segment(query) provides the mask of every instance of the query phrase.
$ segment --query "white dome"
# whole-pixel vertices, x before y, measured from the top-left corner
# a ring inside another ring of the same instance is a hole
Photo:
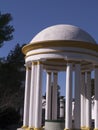
[[[67,40],[78,41],[82,41],[92,43],[96,43],[96,41],[91,37],[93,36],[91,36],[86,32],[78,27],[70,25],[62,24],[60,25],[55,25],[47,28],[38,33],[31,41],[30,43],[32,44],[33,43],[42,41],[57,40]]]

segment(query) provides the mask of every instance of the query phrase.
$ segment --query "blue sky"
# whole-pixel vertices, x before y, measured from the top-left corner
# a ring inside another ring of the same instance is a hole
[[[0,49],[0,57],[7,56],[8,53],[14,48],[17,43],[23,44],[24,43],[29,43],[31,40],[38,32],[47,27],[50,26],[57,24],[71,24],[79,27],[90,33],[96,41],[98,44],[98,0],[0,0],[0,9],[1,13],[11,13],[13,20],[11,23],[11,25],[13,25],[15,29],[14,36],[13,40],[10,41],[5,43],[5,45],[1,48]]]
[[[13,20],[11,23],[14,27],[15,29],[14,35],[14,39],[12,41],[6,42],[4,46],[0,49],[0,56],[6,56],[9,52],[10,50],[14,48],[14,46],[18,43],[22,44],[24,43],[28,43],[38,32],[47,27],[52,25],[59,24],[70,24],[78,26],[83,29],[90,33],[98,43],[98,0],[0,0],[0,9],[1,13],[7,13],[7,12],[12,14]]]

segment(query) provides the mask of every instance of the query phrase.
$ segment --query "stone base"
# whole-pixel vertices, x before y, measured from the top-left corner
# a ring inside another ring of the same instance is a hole
[[[88,127],[81,127],[81,130],[92,130],[92,128]]]
[[[85,128],[87,127],[78,129],[77,128],[67,129],[66,128],[63,130],[93,130],[90,128]],[[97,128],[97,130],[98,130],[98,129]]]
[[[66,128],[63,130],[82,130],[80,129],[74,128],[70,129],[66,129]]]
[[[73,130],[71,129],[66,129],[66,128],[63,130]]]
[[[17,130],[25,130],[29,127],[25,126],[20,127],[22,128],[17,128]]]
[[[44,128],[34,128],[30,127],[32,128],[28,127],[20,127],[22,128],[17,128],[17,130],[44,130]]]
[[[30,128],[29,127],[25,128],[17,128],[17,130],[34,130],[34,128]]]
[[[30,129],[29,127],[24,130],[33,130],[35,129],[31,127]]]
[[[65,121],[63,120],[46,120],[45,123],[45,128],[43,129],[48,130],[64,130],[65,126]]]
[[[66,129],[66,128],[63,130],[92,130],[92,128],[84,127],[83,127],[79,129],[78,128]],[[98,129],[97,128],[97,130],[98,130]]]
[[[25,130],[22,128],[17,128],[17,130]]]
[[[34,128],[34,130],[43,130],[45,128]]]

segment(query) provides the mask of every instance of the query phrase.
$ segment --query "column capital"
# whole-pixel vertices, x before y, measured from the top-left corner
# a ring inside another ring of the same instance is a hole
[[[36,65],[40,65],[44,63],[43,62],[39,60],[35,62],[38,64]]]
[[[46,73],[51,74],[52,72],[52,70],[46,70]]]
[[[65,62],[75,64],[80,64],[82,62],[78,61],[72,60],[68,60]]]
[[[85,72],[83,71],[82,70],[81,74],[85,75]]]
[[[56,70],[46,69],[46,72],[49,73],[58,73],[58,71]]]
[[[98,68],[98,65],[95,65],[94,68]]]
[[[31,69],[31,68],[30,64],[26,63],[25,65],[24,63],[25,68],[27,69],[25,70]]]
[[[53,74],[56,75],[59,73],[56,71],[54,71]]]
[[[27,66],[26,65],[26,70],[31,70],[31,67]]]
[[[72,65],[73,67],[73,62],[67,62],[67,65]]]
[[[37,65],[37,62],[32,61],[32,65]]]
[[[88,74],[92,74],[91,73],[90,69],[89,71],[87,71]]]
[[[48,71],[47,72],[49,75],[53,72]]]
[[[81,70],[81,74],[90,73],[91,73],[92,70]]]
[[[73,63],[78,64],[80,64],[81,66],[81,62],[79,61],[73,61]]]

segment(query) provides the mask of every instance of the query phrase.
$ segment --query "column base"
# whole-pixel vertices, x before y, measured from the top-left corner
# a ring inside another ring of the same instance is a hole
[[[20,128],[28,128],[28,126],[23,126]]]
[[[84,126],[80,128],[82,129],[80,130],[86,130],[86,127]]]
[[[43,130],[45,128],[40,127],[42,128],[35,128],[32,130]]]
[[[34,128],[33,127],[30,127],[26,128],[26,130],[34,130]]]
[[[72,128],[67,129],[66,127],[64,130],[72,130]]]
[[[81,130],[81,127],[80,129],[78,128],[74,128],[66,129],[66,128],[63,130]],[[83,128],[82,130],[84,130]],[[85,128],[85,130],[86,130],[86,129]]]
[[[81,127],[80,129],[78,128],[74,128],[66,129],[66,128],[63,130],[92,130],[92,128],[88,127]],[[94,129],[94,130],[98,130],[98,129]]]
[[[93,128],[89,127],[81,127],[81,130],[91,130]]]
[[[78,128],[72,128],[72,130],[81,130],[81,127],[80,129]]]
[[[17,128],[17,130],[25,130],[22,128]]]
[[[22,126],[21,128],[17,128],[17,130],[24,130],[28,128],[28,126]]]

